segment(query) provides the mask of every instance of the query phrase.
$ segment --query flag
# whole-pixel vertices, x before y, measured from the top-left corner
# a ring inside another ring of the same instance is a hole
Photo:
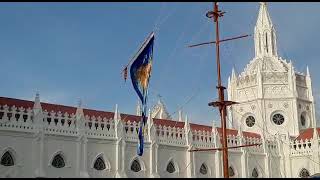
[[[144,136],[146,129],[146,123],[147,119],[146,115],[147,109],[146,105],[147,99],[148,89],[152,66],[153,56],[154,34],[153,32],[152,32],[140,49],[130,68],[130,74],[133,86],[141,101],[142,107],[142,117],[138,133],[139,140],[138,145],[137,153],[140,157],[143,154]]]

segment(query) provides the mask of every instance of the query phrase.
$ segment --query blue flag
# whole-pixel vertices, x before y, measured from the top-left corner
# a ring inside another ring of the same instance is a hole
[[[147,109],[147,103],[146,105],[147,99],[149,81],[151,73],[153,57],[154,34],[155,33],[151,33],[151,34],[140,49],[130,68],[130,74],[133,86],[141,101],[142,105],[142,118],[140,123],[140,127],[138,133],[139,140],[138,145],[137,153],[140,157],[143,154],[144,136],[146,130],[146,126],[145,126],[147,119],[146,115]]]

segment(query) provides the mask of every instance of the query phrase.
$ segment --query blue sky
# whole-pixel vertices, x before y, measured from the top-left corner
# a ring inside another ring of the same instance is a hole
[[[0,10],[0,58],[2,85],[0,89],[0,96],[33,100],[36,92],[40,92],[41,100],[47,102],[75,106],[80,97],[86,108],[113,111],[117,103],[121,112],[134,114],[138,98],[134,91],[130,81],[124,82],[121,75],[121,71],[124,66],[135,53],[142,42],[153,29],[155,24],[159,23],[159,32],[157,32],[155,41],[153,69],[150,85],[149,107],[157,102],[157,94],[161,95],[170,113],[174,113],[179,106],[183,105],[183,112],[188,114],[190,122],[210,125],[213,119],[218,123],[217,110],[207,106],[208,102],[214,100],[217,96],[215,87],[216,81],[215,50],[214,46],[204,46],[200,48],[185,48],[190,44],[214,40],[214,23],[205,17],[205,13],[212,8],[212,3],[205,2],[189,3],[150,2],[138,3],[130,2],[114,3],[25,3],[1,3]],[[308,64],[313,80],[313,89],[316,100],[320,100],[319,81],[320,74],[319,68],[319,44],[320,36],[319,31],[320,3],[268,3],[269,12],[277,32],[278,53],[284,58],[293,61],[295,68],[304,73]],[[259,3],[255,2],[239,3],[224,2],[219,5],[226,13],[221,22],[221,38],[248,34],[252,34],[258,13]],[[231,73],[232,65],[236,68],[239,73],[254,56],[253,37],[229,42],[221,45],[221,53],[223,84],[227,85],[226,79]],[[184,104],[192,97],[189,103]],[[174,119],[178,114],[173,114]]]

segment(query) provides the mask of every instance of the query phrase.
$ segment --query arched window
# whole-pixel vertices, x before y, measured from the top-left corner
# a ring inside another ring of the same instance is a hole
[[[268,39],[267,32],[265,33],[266,43],[266,50],[268,53]]]
[[[136,159],[132,162],[131,167],[131,169],[132,171],[137,172],[141,171],[141,166],[138,160]]]
[[[260,177],[259,176],[259,174],[256,168],[254,168],[252,172],[251,177],[256,178]]]
[[[299,177],[304,178],[306,178],[310,176],[310,174],[308,170],[304,168],[300,171],[299,176]]]
[[[10,152],[8,151],[6,151],[1,158],[1,165],[6,166],[12,166],[14,165],[14,161],[12,156]]]
[[[229,173],[229,177],[231,177],[235,176],[235,174],[234,169],[230,166],[228,169]]]
[[[274,31],[271,32],[271,36],[272,48],[273,54],[275,54],[275,44]]]
[[[102,170],[106,169],[106,166],[102,157],[98,157],[95,162],[94,165],[94,169],[98,170]]]
[[[304,115],[302,113],[300,118],[301,120],[301,125],[304,127],[306,124],[306,120]]]
[[[175,167],[173,162],[171,161],[170,161],[167,166],[166,171],[167,169],[167,172],[171,173],[175,172]]]
[[[65,162],[61,154],[57,154],[53,159],[52,162],[52,166],[56,168],[63,168],[65,166]]]
[[[207,166],[203,163],[200,168],[200,173],[204,175],[206,175],[208,171]]]
[[[261,53],[261,35],[259,33],[259,53]]]

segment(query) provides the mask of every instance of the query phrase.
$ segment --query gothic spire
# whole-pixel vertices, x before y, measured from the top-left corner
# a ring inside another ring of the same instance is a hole
[[[267,57],[273,56],[277,56],[276,37],[275,29],[274,28],[268,11],[267,4],[266,2],[260,2],[260,7],[254,33],[255,49],[255,53],[256,57],[260,57],[269,56]]]
[[[80,117],[85,115],[84,114],[82,106],[82,101],[83,100],[79,99],[78,104],[76,111],[76,116],[78,119],[82,118]]]
[[[40,97],[39,92],[36,92],[36,95],[34,103],[34,107],[32,108],[37,109],[43,109],[41,108]]]
[[[257,21],[256,25],[257,27],[261,27],[265,26],[272,27],[272,23],[267,7],[267,3],[265,2],[260,2],[260,7]]]

